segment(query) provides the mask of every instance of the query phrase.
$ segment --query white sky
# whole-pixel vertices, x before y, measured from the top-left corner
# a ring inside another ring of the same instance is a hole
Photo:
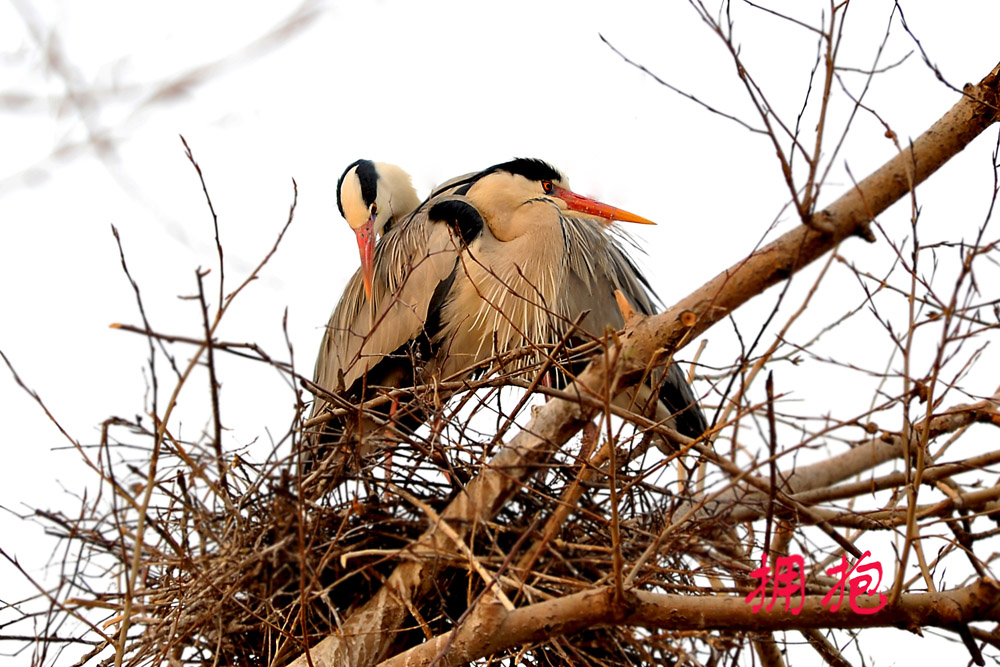
[[[221,339],[257,342],[276,357],[287,358],[280,321],[286,307],[297,367],[308,375],[325,322],[357,262],[356,244],[336,212],[334,184],[347,163],[359,157],[394,162],[409,170],[422,194],[438,181],[518,156],[543,157],[567,173],[575,189],[657,221],[656,228],[637,230],[649,254],[642,262],[662,299],[670,304],[749,252],[789,199],[770,142],[662,87],[611,52],[597,33],[664,79],[722,110],[758,125],[723,46],[685,2],[331,2],[318,5],[318,20],[275,48],[262,50],[161,104],[144,104],[152,90],[178,74],[239,52],[294,11],[294,3],[198,2],[19,2],[0,5],[0,96],[0,120],[0,349],[75,439],[95,444],[102,419],[142,413],[147,342],[138,336],[107,328],[111,322],[141,323],[130,287],[122,272],[109,226],[117,226],[153,326],[161,331],[200,336],[200,317],[194,303],[175,298],[195,292],[194,269],[217,266],[212,227],[200,187],[177,136],[183,133],[203,169],[219,218],[230,290],[268,250],[287,215],[294,176],[300,189],[296,219],[276,257],[228,315]],[[36,405],[0,367],[0,441],[7,465],[0,467],[0,505],[13,512],[72,507],[89,481],[86,471]],[[999,61],[1000,3],[978,0],[946,12],[941,3],[902,2],[908,22],[948,81],[958,86],[981,78]],[[782,117],[795,120],[817,48],[811,34],[736,2],[733,13],[745,63]],[[286,432],[292,405],[287,387],[274,372],[222,359],[220,370],[227,447],[233,449]],[[957,240],[983,218],[991,175],[987,165],[996,134],[992,130],[935,177],[921,192],[928,237]],[[867,102],[903,139],[917,136],[958,99],[914,56],[876,80]],[[104,163],[86,149],[55,160],[52,151],[87,139],[80,109],[63,102],[67,81],[47,67],[25,23],[28,10],[71,65],[75,89],[102,91],[103,105],[85,110],[91,127],[114,137],[116,155]],[[894,148],[872,117],[861,114],[833,169],[823,201],[832,201],[848,184],[844,161],[858,179],[893,155]],[[852,4],[839,64],[868,69],[884,34],[893,3],[870,0]],[[55,544],[39,528],[0,510],[0,546],[43,579],[56,573],[42,568]],[[815,24],[828,2],[770,2],[770,6]],[[916,47],[896,21],[881,62],[891,64]],[[194,438],[207,423],[194,393],[181,404],[185,433]],[[1,562],[2,601],[11,601],[28,592],[9,565]],[[845,252],[861,262],[876,250],[854,241]],[[918,647],[950,651],[955,646],[927,638]],[[885,224],[906,224],[902,208],[884,216]],[[895,651],[876,657],[876,664],[894,664]],[[863,84],[860,75],[845,75],[854,92]],[[25,106],[12,106],[13,93],[28,96]],[[827,298],[840,309],[836,288]]]

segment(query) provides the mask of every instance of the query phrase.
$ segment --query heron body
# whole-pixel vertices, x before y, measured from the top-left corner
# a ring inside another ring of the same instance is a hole
[[[317,360],[315,384],[355,401],[371,397],[369,386],[406,387],[432,378],[465,377],[473,365],[524,346],[535,346],[536,351],[513,363],[519,369],[542,359],[542,347],[562,340],[582,314],[586,314],[570,337],[578,341],[601,337],[608,327],[621,328],[625,322],[615,298],[616,289],[626,296],[635,311],[652,315],[656,299],[647,281],[625,251],[627,236],[610,221],[650,222],[645,219],[573,193],[558,170],[540,160],[518,159],[450,180],[419,204],[408,177],[398,167],[361,160],[350,165],[338,185],[338,206],[357,234],[362,266],[351,278],[330,320]],[[698,436],[705,430],[705,420],[680,370],[672,365],[658,394],[675,416],[676,428],[686,435]],[[317,398],[312,415],[321,414],[327,402]]]

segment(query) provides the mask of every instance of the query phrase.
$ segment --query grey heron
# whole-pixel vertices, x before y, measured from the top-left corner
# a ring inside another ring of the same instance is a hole
[[[410,213],[419,205],[420,201],[414,189],[409,175],[399,167],[386,163],[376,163],[369,160],[359,159],[349,165],[337,183],[337,205],[341,214],[355,232],[361,258],[361,270],[367,298],[371,298],[374,247],[376,238],[382,236],[394,223]]]
[[[333,394],[355,401],[371,398],[375,387],[408,387],[431,378],[460,377],[477,363],[520,347],[552,345],[567,335],[577,341],[601,337],[608,326],[618,329],[625,323],[614,293],[619,290],[637,313],[653,314],[657,297],[625,249],[626,235],[610,224],[613,220],[653,224],[642,217],[572,192],[564,176],[552,166],[538,159],[517,159],[448,181],[419,204],[408,176],[399,167],[363,160],[350,164],[338,184],[338,207],[357,235],[362,266],[349,282],[330,319],[318,354],[314,383]],[[670,364],[657,395],[671,415],[668,423],[683,434],[694,438],[706,431],[706,421],[681,370]],[[329,403],[317,397],[312,416],[319,416]],[[518,362],[522,368],[539,360],[541,351]]]

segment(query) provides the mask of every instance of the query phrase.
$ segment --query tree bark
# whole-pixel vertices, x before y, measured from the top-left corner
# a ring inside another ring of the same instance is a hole
[[[490,623],[458,628],[383,662],[380,667],[417,667],[434,663],[442,667],[461,664],[511,648],[602,625],[623,624],[676,632],[714,630],[729,632],[765,632],[825,628],[854,629],[876,627],[897,627],[902,629],[930,626],[946,628],[975,621],[1000,621],[1000,584],[990,579],[981,579],[968,586],[938,593],[904,594],[897,605],[868,614],[859,613],[852,609],[846,593],[838,610],[831,611],[823,596],[813,595],[803,597],[801,610],[797,615],[786,611],[780,599],[770,611],[765,608],[755,613],[743,596],[726,595],[710,596],[673,595],[634,591],[629,594],[626,609],[615,606],[613,587],[590,590],[524,607],[505,613],[498,603],[489,615],[495,618]],[[878,596],[860,596],[856,602],[861,609],[871,609],[879,605]],[[800,598],[793,596],[791,603],[797,605]]]

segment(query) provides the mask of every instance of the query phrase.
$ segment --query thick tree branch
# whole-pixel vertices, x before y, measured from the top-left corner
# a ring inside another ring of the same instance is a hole
[[[893,472],[877,479],[868,479],[837,486],[832,485],[872,469],[883,463],[904,456],[905,448],[901,434],[882,433],[847,451],[814,464],[780,472],[774,476],[780,481],[779,490],[789,495],[791,500],[806,506],[898,486],[906,483],[905,472]],[[745,475],[739,486],[714,496],[710,503],[701,497],[695,497],[683,504],[675,516],[681,516],[701,505],[698,516],[717,516],[721,512],[727,512],[727,521],[733,523],[745,522],[765,516],[769,502],[769,495],[761,491],[769,487],[770,482],[762,477]],[[1000,424],[1000,389],[994,396],[976,404],[955,406],[929,420],[931,437],[955,431],[977,422]],[[970,470],[1000,463],[1000,451],[992,451],[966,460],[938,465],[928,469],[923,478],[925,483],[931,483]],[[924,425],[922,420],[910,431],[918,434]]]
[[[856,613],[846,597],[835,613],[820,595],[805,596],[800,613],[794,615],[784,610],[780,600],[770,612],[762,608],[757,614],[743,596],[724,595],[710,596],[673,595],[634,591],[629,595],[627,607],[615,606],[613,588],[594,589],[520,608],[507,614],[498,603],[476,616],[475,620],[381,663],[381,667],[416,667],[434,664],[443,667],[462,664],[501,651],[606,624],[624,624],[671,631],[771,632],[803,629],[894,627],[903,629],[927,626],[949,628],[974,621],[1000,621],[1000,585],[989,579],[980,579],[969,586],[938,593],[904,594],[897,605],[869,614]],[[879,596],[859,596],[856,602],[863,610],[879,606]],[[799,598],[793,597],[792,604],[798,604]]]

